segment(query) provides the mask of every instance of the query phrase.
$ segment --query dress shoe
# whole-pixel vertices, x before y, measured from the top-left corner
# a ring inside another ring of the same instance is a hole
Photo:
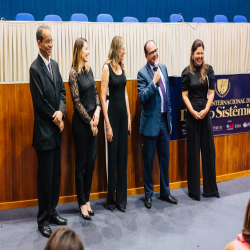
[[[126,212],[126,208],[122,207],[118,205],[116,205],[116,208],[120,211],[124,213]]]
[[[92,210],[88,211],[88,212],[90,216],[94,216],[95,212],[94,214],[94,210]]]
[[[152,199],[150,198],[145,197],[145,206],[147,209],[151,209],[152,203]]]
[[[204,198],[215,197],[220,198],[220,197],[219,193],[214,194],[210,195],[212,194],[208,195],[207,195],[203,193],[202,195]]]
[[[160,197],[161,199],[166,201],[172,204],[177,204],[178,202],[178,200],[174,197],[170,195],[168,196]]]
[[[114,211],[115,207],[111,206],[108,206],[107,204],[106,208],[111,211]]]
[[[67,225],[67,219],[65,219],[61,217],[58,215],[56,216],[51,218],[50,221],[50,222],[55,224],[58,225]]]
[[[89,215],[84,215],[81,210],[80,208],[80,214],[84,220],[91,220],[91,216],[88,214]]]
[[[191,194],[188,194],[189,197],[195,201],[200,201],[200,198],[198,198],[195,196]]]
[[[48,226],[38,226],[38,229],[43,236],[49,238],[52,233],[52,232],[51,228],[47,225]]]

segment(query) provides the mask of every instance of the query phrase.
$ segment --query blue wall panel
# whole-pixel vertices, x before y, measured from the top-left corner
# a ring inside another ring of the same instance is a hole
[[[169,16],[174,13],[176,14],[181,13],[186,21],[191,22],[193,17],[197,16],[204,17],[209,22],[213,22],[213,17],[218,14],[226,15],[229,21],[232,22],[235,15],[245,15],[250,23],[250,0],[208,0],[204,1],[198,0],[193,0],[189,1],[185,0],[160,0],[156,1],[148,0],[69,0],[45,0],[41,1],[35,0],[0,0],[0,17],[4,17],[8,20],[14,20],[17,13],[26,12],[33,14],[36,20],[43,20],[44,16],[48,14],[56,14],[62,17],[62,21],[70,21],[70,16],[74,13],[83,13],[87,15],[90,21],[95,22],[98,14],[103,13],[107,13],[112,15],[115,22],[121,22],[124,16],[133,16],[139,19],[140,22],[145,22],[148,17],[156,16],[161,18],[163,22],[169,22]]]

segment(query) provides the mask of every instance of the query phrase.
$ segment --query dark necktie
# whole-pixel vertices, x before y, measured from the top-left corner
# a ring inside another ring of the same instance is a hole
[[[163,112],[166,112],[167,108],[167,101],[165,89],[161,78],[160,77],[159,84],[160,82],[160,87],[163,97]]]
[[[51,65],[49,62],[48,66],[49,72],[51,76],[52,81],[53,79],[53,75]]]

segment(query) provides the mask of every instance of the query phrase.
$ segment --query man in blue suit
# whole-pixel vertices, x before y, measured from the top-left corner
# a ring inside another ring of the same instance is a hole
[[[158,155],[160,168],[160,198],[172,204],[177,204],[178,200],[170,195],[169,182],[169,176],[168,171],[169,165],[170,135],[172,131],[172,123],[170,95],[169,83],[167,69],[165,65],[157,63],[158,57],[158,49],[154,41],[150,40],[146,42],[144,48],[145,56],[147,60],[147,64],[138,72],[137,83],[138,94],[141,104],[140,132],[142,135],[143,157],[144,186],[145,192],[145,204],[146,208],[151,208],[153,191],[153,185],[152,170],[156,147]]]

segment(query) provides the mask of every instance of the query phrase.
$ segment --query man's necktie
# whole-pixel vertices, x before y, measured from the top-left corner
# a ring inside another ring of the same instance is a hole
[[[53,75],[51,65],[49,62],[48,66],[49,72],[51,76],[51,77],[53,81]]]
[[[164,100],[163,107],[163,112],[166,112],[167,110],[167,101],[165,89],[161,78],[160,77],[159,84],[160,82],[160,87],[163,97],[163,102]]]

